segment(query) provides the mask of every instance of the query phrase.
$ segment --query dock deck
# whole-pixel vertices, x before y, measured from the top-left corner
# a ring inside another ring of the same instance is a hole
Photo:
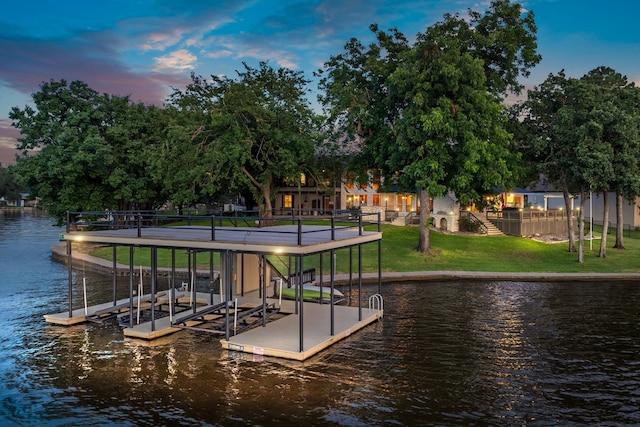
[[[334,305],[334,335],[330,334],[330,313],[329,306],[312,303],[303,303],[304,321],[303,327],[304,333],[303,348],[301,352],[298,334],[299,330],[299,316],[292,314],[269,323],[263,328],[255,328],[226,340],[221,340],[223,349],[259,355],[270,356],[300,361],[305,360],[355,332],[376,321],[383,316],[383,311],[366,308],[362,308],[362,320],[359,320],[359,311],[357,307]]]
[[[299,315],[294,314],[294,301],[283,300],[280,309],[284,316],[267,322],[266,326],[258,326],[233,336],[228,340],[220,340],[223,349],[264,356],[270,356],[294,360],[305,360],[362,328],[380,319],[383,315],[383,310],[362,308],[362,320],[359,320],[359,311],[357,307],[334,305],[334,335],[330,330],[330,305],[305,302],[303,307],[304,319],[303,329],[304,333],[303,350],[300,352],[299,331]],[[150,320],[131,327],[123,328],[124,337],[151,341],[183,330],[174,323],[193,316],[193,311],[189,309],[176,314],[172,318],[174,325],[168,315],[154,320],[154,325]],[[110,302],[87,307],[86,316],[84,308],[74,310],[71,319],[67,312],[45,315],[45,320],[50,323],[67,326],[87,322],[93,317],[113,313],[127,313],[129,306],[129,299],[118,300],[116,305]],[[197,293],[197,300],[200,305],[197,309],[197,313],[205,312],[210,308],[220,304],[220,299],[217,294],[213,305],[208,303],[210,294]],[[261,305],[261,299],[249,296],[238,298],[238,304],[257,307]],[[156,305],[167,304],[167,298],[161,296],[156,300]],[[270,306],[279,304],[278,299],[268,298],[267,302]],[[195,326],[203,322],[189,321],[190,326]],[[147,294],[142,300],[150,302]],[[189,297],[179,296],[184,300]]]

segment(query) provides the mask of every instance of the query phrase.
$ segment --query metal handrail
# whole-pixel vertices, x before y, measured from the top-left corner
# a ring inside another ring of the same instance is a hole
[[[297,234],[297,244],[302,246],[302,234],[320,233],[331,229],[331,239],[335,240],[335,228],[354,228],[361,236],[366,225],[376,225],[380,228],[380,216],[376,213],[363,213],[359,211],[333,211],[331,217],[327,218],[309,217],[262,217],[258,215],[251,217],[245,215],[239,216],[191,215],[162,214],[155,211],[95,211],[93,212],[67,212],[66,231],[68,233],[82,229],[94,230],[109,229],[137,229],[137,236],[142,237],[145,228],[162,226],[178,222],[185,222],[187,227],[209,227],[211,232],[211,240],[216,241],[216,230],[223,226],[223,221],[229,221],[237,228],[252,228],[252,232],[274,232],[271,228],[263,224],[293,223],[297,224],[296,231],[275,231],[284,234]],[[303,230],[302,223],[307,222],[317,225],[319,221],[330,221],[326,227]],[[205,225],[192,225],[197,221]],[[243,226],[238,226],[239,221]]]
[[[488,228],[486,224],[473,213],[469,211],[461,211],[460,219],[464,219],[468,220],[473,224],[478,226],[478,230],[479,234],[485,235],[488,234]]]
[[[371,296],[370,295],[368,302],[369,311],[384,311],[384,303],[383,298],[381,294],[375,294]]]

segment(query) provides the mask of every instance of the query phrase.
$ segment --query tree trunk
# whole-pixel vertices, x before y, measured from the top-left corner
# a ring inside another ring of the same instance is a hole
[[[616,232],[616,238],[614,248],[619,249],[625,249],[623,239],[623,196],[618,192],[616,195],[616,226],[617,224]]]
[[[261,208],[261,217],[268,219],[260,221],[260,227],[265,227],[272,226],[276,223],[271,219],[273,216],[272,202],[271,199],[272,190],[271,179],[269,182],[262,186],[262,194],[264,198],[263,204]]]
[[[584,209],[586,194],[584,191],[581,191],[580,200],[580,208],[578,212],[578,222],[579,234],[578,239],[579,243],[578,248],[578,263],[584,263]]]
[[[269,185],[265,185],[262,189],[264,200],[264,204],[262,209],[261,216],[268,218],[272,218],[273,214],[272,210],[271,193],[271,188]]]
[[[606,258],[606,240],[608,232],[609,216],[609,208],[608,193],[605,189],[602,194],[603,194],[603,220],[602,233],[600,245],[599,258]]]
[[[420,189],[420,207],[421,205],[420,214],[419,237],[419,243],[417,249],[420,252],[426,252],[430,250],[430,241],[428,223],[430,216],[429,195],[429,191],[426,189]]]
[[[576,252],[575,235],[574,224],[572,220],[571,203],[571,198],[568,190],[565,184],[563,191],[563,195],[565,203],[567,215],[568,229],[567,227],[568,232],[569,248],[568,247],[569,252]]]

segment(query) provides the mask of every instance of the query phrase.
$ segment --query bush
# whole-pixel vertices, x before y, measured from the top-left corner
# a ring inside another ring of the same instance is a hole
[[[467,218],[461,218],[459,221],[459,230],[464,232],[479,233],[480,233],[481,224],[477,221],[473,221]]]

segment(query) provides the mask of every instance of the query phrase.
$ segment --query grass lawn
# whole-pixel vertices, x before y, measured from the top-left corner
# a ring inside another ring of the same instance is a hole
[[[418,228],[383,225],[382,256],[382,270],[398,272],[456,270],[463,271],[518,272],[599,272],[603,273],[620,272],[640,272],[640,231],[625,232],[625,250],[613,249],[615,235],[610,234],[607,239],[607,258],[598,258],[600,240],[593,240],[593,251],[589,251],[589,241],[585,241],[584,264],[577,263],[578,254],[568,252],[568,243],[544,243],[524,238],[509,236],[488,236],[456,235],[430,232],[432,254],[421,254],[415,251],[418,240]],[[377,244],[362,245],[363,272],[377,272]],[[135,248],[135,264],[148,266],[150,262],[150,250],[146,248]],[[348,250],[336,251],[337,257],[336,268],[338,273],[348,271]],[[171,251],[159,249],[158,254],[158,266],[171,267]],[[118,263],[129,264],[129,249],[121,246],[117,253]],[[112,247],[93,250],[92,255],[111,260]],[[185,252],[176,250],[176,267],[187,267],[187,257]],[[209,255],[199,254],[197,258],[199,269],[209,269]],[[305,268],[318,267],[320,263],[319,256],[305,257]],[[329,271],[329,254],[325,254],[323,265],[324,271]],[[353,248],[352,253],[354,270],[357,265],[357,248]],[[277,265],[287,261],[275,258],[271,260]],[[214,254],[214,267],[220,266],[218,258]]]

